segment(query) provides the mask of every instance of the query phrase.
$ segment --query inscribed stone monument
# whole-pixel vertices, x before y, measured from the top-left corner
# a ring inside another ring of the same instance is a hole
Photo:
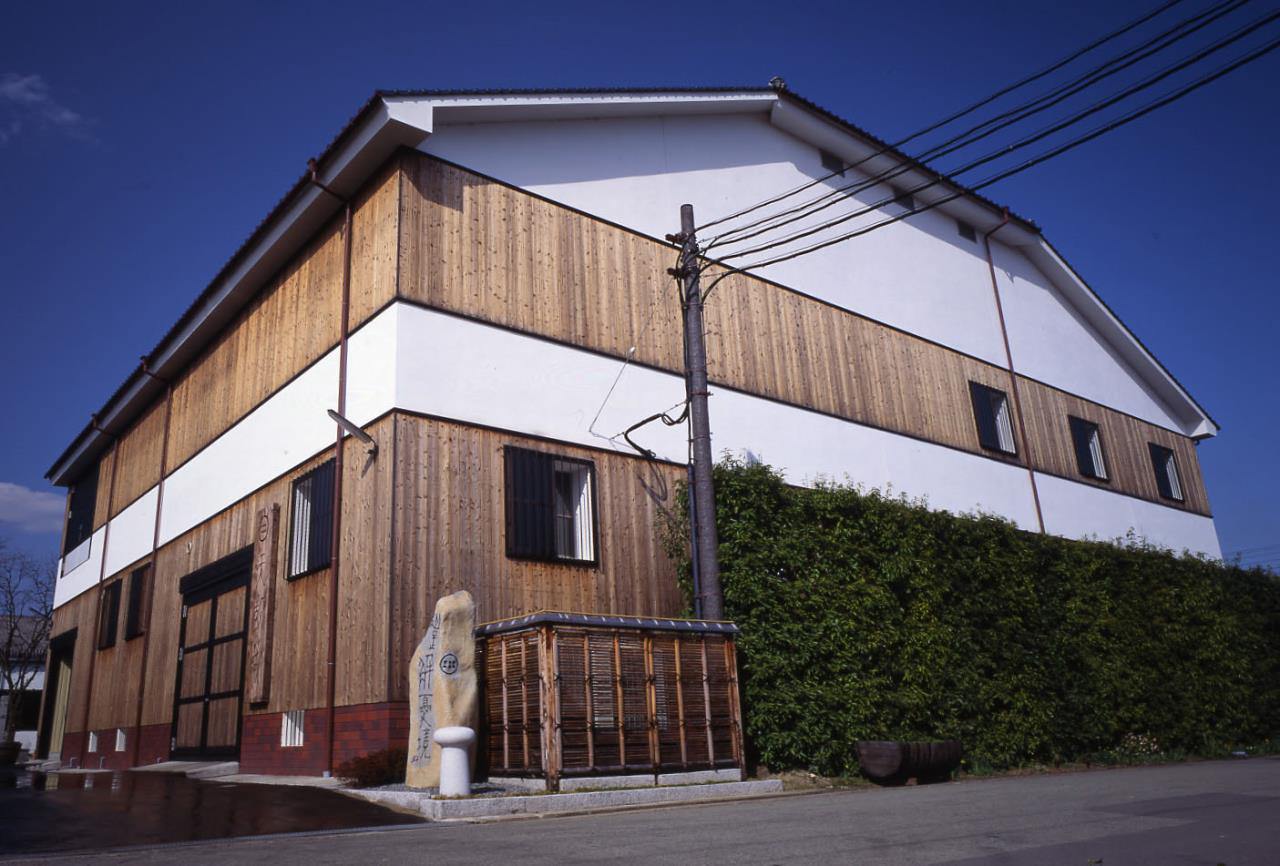
[[[441,748],[433,739],[434,730],[448,726],[477,727],[478,703],[475,663],[475,604],[469,592],[461,591],[440,599],[426,634],[412,656],[409,673],[410,713],[409,743],[406,782],[410,787],[425,788],[439,786]]]

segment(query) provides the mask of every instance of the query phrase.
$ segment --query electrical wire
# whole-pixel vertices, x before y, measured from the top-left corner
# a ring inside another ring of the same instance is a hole
[[[1001,113],[957,134],[910,158],[918,163],[940,158],[970,146],[1000,131],[1045,111],[1079,93],[1155,55],[1241,8],[1252,0],[1222,0],[1222,1],[1158,34],[1142,44],[1126,51],[1035,99]],[[901,173],[900,165],[879,174],[838,187],[806,202],[728,230],[710,240],[704,248],[704,252],[718,246],[738,243],[799,220],[833,206],[849,196],[880,183],[891,172]]]
[[[963,191],[958,191],[913,210],[795,251],[739,267],[734,267],[719,275],[703,293],[704,302],[718,283],[731,276],[744,273],[777,263],[797,258],[823,248],[863,235],[965,196],[1034,167],[1179,100],[1226,75],[1265,56],[1280,47],[1279,37],[1158,99],[1102,125],[1078,137],[1048,150],[1011,168],[992,175]]]
[[[904,194],[914,194],[930,188],[1022,149],[1075,124],[1138,93],[1226,48],[1280,18],[1280,10],[1262,17],[1205,48],[1171,65],[1112,96],[1091,105],[1064,120],[1045,127],[1013,143],[991,152],[941,176],[911,189],[899,192],[873,204],[815,226],[795,232],[776,240],[718,257],[721,262],[752,255],[782,246],[824,231],[889,204]],[[886,175],[890,179],[911,170],[908,165]],[[969,187],[970,193],[980,187]]]
[[[1180,4],[1184,0],[1170,0],[1108,34],[1077,50],[1040,71],[1003,88],[990,95],[883,148],[855,164],[813,180],[794,189],[731,214],[697,226],[695,231],[700,231],[786,199],[837,175],[842,175],[846,170],[890,151],[959,119],[1024,86],[1046,77],[1093,50],[1124,35],[1158,16],[1169,9]]]

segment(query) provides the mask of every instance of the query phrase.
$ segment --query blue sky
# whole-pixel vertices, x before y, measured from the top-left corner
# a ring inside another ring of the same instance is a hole
[[[62,506],[42,477],[54,458],[189,303],[305,167],[376,88],[443,88],[763,84],[781,74],[795,91],[891,140],[1045,64],[1153,6],[1155,2],[980,3],[581,3],[15,4],[5,12],[6,45],[0,63],[0,290],[4,303],[0,396],[7,411],[0,457],[0,535],[35,553],[55,547]],[[1280,543],[1276,431],[1279,426],[1276,255],[1280,51],[1177,104],[986,192],[1037,222],[1064,255],[1215,417],[1224,431],[1199,449],[1223,546],[1228,551]],[[1186,0],[1187,11],[1208,6],[1208,0]]]

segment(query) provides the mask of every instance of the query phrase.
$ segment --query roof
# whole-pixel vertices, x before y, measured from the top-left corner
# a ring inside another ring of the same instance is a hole
[[[1008,216],[1014,225],[1039,239],[1094,301],[1140,351],[1213,428],[1201,435],[1214,435],[1217,425],[1205,410],[1043,238],[1040,228],[1033,222],[918,161],[873,134],[780,84],[761,87],[731,86],[485,89],[389,89],[376,91],[332,139],[316,159],[318,178],[329,188],[352,193],[395,146],[415,145],[431,133],[432,112],[415,112],[411,101],[466,102],[472,112],[488,103],[525,101],[530,111],[544,111],[547,104],[590,101],[598,112],[603,102],[623,109],[641,103],[673,104],[682,100],[700,109],[717,102],[753,98],[791,105],[870,145],[887,158],[963,194],[964,198],[998,217]],[[339,207],[332,197],[317,192],[308,170],[297,179],[138,366],[113,393],[50,467],[45,476],[58,484],[70,484],[111,441],[123,432],[163,392],[165,379],[174,377],[211,340],[260,287],[283,254],[278,249],[286,238],[305,236]]]

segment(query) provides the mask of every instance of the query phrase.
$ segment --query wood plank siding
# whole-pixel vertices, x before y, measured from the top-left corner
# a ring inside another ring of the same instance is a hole
[[[544,609],[644,615],[678,615],[684,607],[672,564],[661,548],[663,510],[675,507],[675,483],[686,473],[683,468],[604,451],[553,443],[396,412],[391,607],[391,700],[406,700],[408,660],[426,628],[438,598],[465,588],[475,597],[479,622]],[[504,508],[503,449],[507,444],[592,461],[596,469],[599,545],[597,566],[509,559],[506,555]]]
[[[165,431],[165,411],[164,400],[159,400],[118,440],[119,463],[110,513],[115,516],[158,483],[161,476],[161,461]]]
[[[400,225],[399,294],[410,301],[620,357],[635,345],[635,361],[669,371],[682,371],[681,329],[672,280],[665,272],[675,262],[674,248],[417,152],[404,151]],[[720,283],[705,312],[710,380],[719,385],[1000,460],[1011,459],[980,448],[967,382],[971,380],[1011,393],[1009,371],[755,277],[736,274]],[[1019,389],[1033,395],[1038,423],[1026,423],[1033,443],[1018,441],[1019,463],[1027,459],[1038,470],[1080,481],[1070,440],[1059,435],[1073,406],[1105,427],[1116,471],[1108,489],[1203,514],[1210,513],[1193,442],[1187,437],[1019,376]],[[1158,498],[1146,442],[1174,443],[1188,492],[1184,504]]]
[[[78,732],[85,730],[86,701],[89,691],[91,657],[96,651],[96,635],[95,630],[98,612],[99,587],[94,587],[55,609],[53,613],[50,635],[53,639],[75,628],[76,634],[72,663],[72,673],[66,713],[66,732]]]

